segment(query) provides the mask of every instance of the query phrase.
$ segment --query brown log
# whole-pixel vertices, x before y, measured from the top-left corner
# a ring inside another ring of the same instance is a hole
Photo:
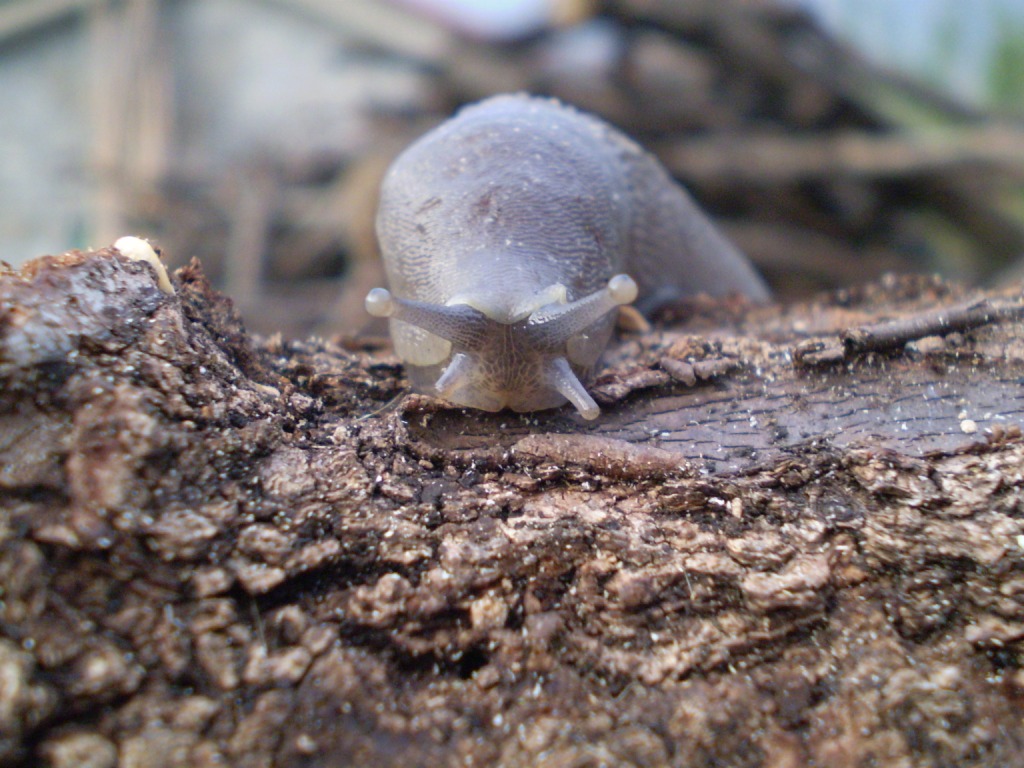
[[[578,766],[1016,765],[1024,748],[1024,505],[1024,349],[1019,290],[977,293],[929,279],[901,278],[785,307],[699,300],[670,309],[663,326],[619,340],[593,388],[605,412],[591,425],[564,409],[530,415],[465,413],[423,396],[408,396],[395,359],[320,341],[250,338],[227,299],[210,289],[197,262],[177,272],[173,297],[161,292],[150,267],[109,250],[43,259],[0,274],[0,760],[10,765],[247,766],[429,765]]]

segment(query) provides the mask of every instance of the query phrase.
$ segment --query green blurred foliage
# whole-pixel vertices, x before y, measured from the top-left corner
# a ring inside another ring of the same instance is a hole
[[[999,22],[987,73],[988,97],[992,106],[1001,109],[1024,112],[1024,23],[1014,18],[1004,11],[999,14]]]

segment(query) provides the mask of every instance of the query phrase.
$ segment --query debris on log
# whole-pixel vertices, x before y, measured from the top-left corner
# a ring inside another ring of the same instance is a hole
[[[42,258],[0,277],[0,763],[17,766],[555,766],[1015,765],[1024,751],[1024,494],[1024,353],[1021,287],[982,293],[930,278],[893,278],[782,307],[696,300],[671,308],[653,330],[627,333],[611,348],[595,386],[605,411],[594,424],[565,409],[526,415],[472,413],[408,394],[395,358],[365,347],[249,336],[230,300],[211,289],[197,261],[173,274],[174,294],[161,291],[151,265],[106,249]]]

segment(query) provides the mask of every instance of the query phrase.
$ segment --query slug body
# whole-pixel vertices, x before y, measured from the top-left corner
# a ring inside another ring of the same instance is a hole
[[[768,295],[764,283],[740,253],[725,240],[654,158],[609,124],[552,100],[519,95],[495,97],[467,108],[411,145],[394,161],[383,182],[376,227],[391,291],[376,288],[367,295],[367,309],[372,315],[389,317],[392,339],[415,387],[461,405],[487,410],[534,411],[572,402],[585,418],[595,418],[600,411],[583,386],[610,337],[617,307],[637,299],[658,302],[700,292],[715,294],[740,292],[758,300]]]

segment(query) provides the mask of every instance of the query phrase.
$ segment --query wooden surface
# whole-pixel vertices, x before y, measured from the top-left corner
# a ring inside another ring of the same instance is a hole
[[[721,339],[706,345],[698,335],[669,330],[628,342],[614,354],[621,362],[603,375],[596,388],[601,403],[617,403],[593,426],[566,413],[521,416],[445,410],[418,418],[409,410],[408,436],[436,450],[452,452],[466,461],[497,460],[538,429],[561,434],[592,435],[667,452],[680,464],[715,474],[737,474],[810,450],[828,450],[867,446],[921,457],[933,452],[955,450],[973,435],[1019,427],[1024,420],[1024,341],[981,332],[966,351],[960,330],[986,328],[997,315],[1019,324],[1024,305],[1007,290],[1004,298],[983,302],[980,295],[954,295],[942,284],[910,280],[871,290],[855,304],[839,307],[823,304],[794,307],[783,313],[774,308],[755,310],[731,327],[713,331]],[[898,317],[898,321],[867,322],[878,315]]]
[[[605,413],[591,426],[562,411],[526,416],[463,413],[423,397],[402,396],[401,368],[386,353],[247,335],[228,300],[210,289],[197,262],[175,274],[176,296],[161,294],[151,268],[106,250],[39,261],[0,276],[0,666],[0,761],[14,766],[239,766],[430,765],[585,766],[1016,765],[1024,748],[1020,703],[1024,690],[1024,461],[1020,287],[982,294],[927,279],[896,279],[783,307],[700,301],[678,307],[652,332],[626,335],[611,352],[595,388]]]

